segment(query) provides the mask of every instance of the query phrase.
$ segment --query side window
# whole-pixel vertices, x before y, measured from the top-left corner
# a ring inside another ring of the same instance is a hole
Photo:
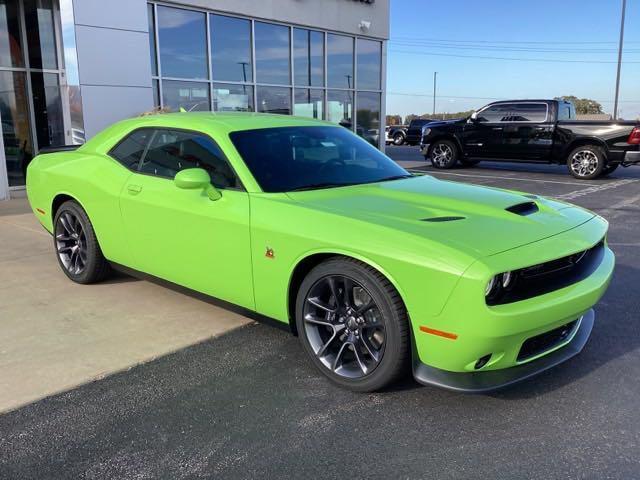
[[[547,105],[540,103],[523,103],[521,104],[515,104],[511,110],[509,121],[514,122],[535,122],[540,123],[546,121],[547,113]]]
[[[510,112],[514,106],[514,104],[496,104],[498,105],[493,105],[479,112],[477,118],[477,122],[494,123],[505,122],[510,121],[509,118]]]
[[[133,132],[126,137],[110,151],[110,155],[127,168],[133,170],[137,170],[144,151],[152,134],[153,130],[149,129],[141,129]]]
[[[147,153],[140,168],[141,172],[167,178],[172,178],[181,170],[191,168],[203,168],[210,174],[213,185],[220,188],[234,188],[238,186],[238,182],[231,168],[225,159],[219,147],[207,136],[196,133],[171,130],[157,130],[152,140]]]

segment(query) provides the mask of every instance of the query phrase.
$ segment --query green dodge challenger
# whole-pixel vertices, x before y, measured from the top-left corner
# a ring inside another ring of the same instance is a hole
[[[599,216],[569,204],[533,195],[443,181],[427,176],[413,176],[369,144],[341,126],[288,116],[241,113],[174,113],[129,119],[111,126],[77,149],[66,148],[37,156],[28,167],[27,192],[34,213],[51,234],[61,268],[72,281],[86,284],[103,280],[113,268],[142,273],[211,296],[289,326],[319,370],[337,384],[359,392],[383,388],[411,368],[417,382],[465,392],[481,392],[510,385],[556,365],[579,353],[589,338],[594,322],[593,307],[605,292],[614,268],[614,255],[606,244],[607,222]]]

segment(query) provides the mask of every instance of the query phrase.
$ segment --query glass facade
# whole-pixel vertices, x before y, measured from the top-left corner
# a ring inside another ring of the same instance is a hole
[[[20,187],[25,184],[26,170],[30,161],[41,148],[53,145],[61,145],[74,142],[76,135],[72,128],[75,100],[79,100],[79,92],[70,90],[65,74],[63,57],[61,53],[61,32],[58,2],[54,0],[0,0],[0,118],[8,187]],[[81,130],[77,136],[83,137]],[[0,190],[4,189],[4,185],[0,185]]]
[[[173,110],[251,111],[294,115],[327,120],[351,129],[378,147],[382,105],[382,41],[306,28],[192,8],[175,7],[149,2],[148,7],[152,74],[156,107]]]

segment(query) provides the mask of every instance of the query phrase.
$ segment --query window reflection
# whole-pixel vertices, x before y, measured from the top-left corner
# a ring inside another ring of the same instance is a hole
[[[381,42],[377,41],[362,39],[357,39],[357,87],[361,89],[379,90],[381,87]]]
[[[151,63],[152,75],[158,75],[157,66],[157,59],[155,31],[155,26],[154,9],[152,4],[147,4],[148,16],[148,27],[149,35],[150,57]]]
[[[163,80],[163,90],[162,95],[164,107],[174,111],[178,111],[182,108],[187,111],[206,111],[210,110],[209,90],[209,84],[205,83],[177,81]]]
[[[304,29],[295,28],[293,33],[294,37],[294,59],[295,85],[300,86],[324,86],[324,36],[322,32],[313,31]]]
[[[0,66],[5,67],[20,67],[24,66],[22,47],[20,37],[18,3],[14,0],[0,0]]]
[[[154,79],[153,81],[152,79],[153,96],[154,102],[154,108],[160,108],[160,104],[159,85],[159,81]]]
[[[357,127],[356,132],[374,146],[378,147],[379,143],[380,116],[381,102],[381,97],[380,93],[368,92],[358,92],[357,97],[357,103],[358,107],[357,114]]]
[[[213,83],[213,111],[253,111],[253,87],[250,85],[245,85]]]
[[[32,96],[34,109],[37,144],[39,149],[48,146],[59,146],[65,144],[64,123],[58,78],[58,74],[48,73],[39,73],[35,72],[31,74]]]
[[[212,75],[215,80],[246,82],[252,82],[251,43],[251,26],[250,21],[242,19],[216,15],[210,15],[210,24]]]
[[[294,115],[318,119],[323,119],[323,90],[305,89],[297,89],[295,91]]]
[[[204,79],[208,77],[208,70],[206,56],[206,30],[204,13],[169,7],[157,6],[161,67],[163,77]]]
[[[5,155],[10,186],[24,185],[27,166],[33,156],[33,146],[29,128],[29,118],[27,106],[28,98],[26,84],[26,74],[22,72],[16,72],[0,71],[0,117],[2,121],[2,131]]]
[[[258,83],[279,84],[290,84],[290,48],[289,27],[279,25],[256,22],[255,27],[256,75]]]
[[[327,34],[327,64],[328,86],[342,88],[354,88],[353,79],[354,49],[353,38],[345,36],[332,34]]]
[[[56,45],[54,31],[54,24],[52,0],[24,0],[25,19],[30,68],[43,69],[57,69],[57,58]]]
[[[258,111],[265,113],[283,114],[287,115],[291,114],[291,92],[290,88],[280,87],[271,87],[257,86],[257,103]]]
[[[348,129],[352,129],[353,115],[353,93],[349,91],[329,90],[327,93],[327,120],[341,125]]]

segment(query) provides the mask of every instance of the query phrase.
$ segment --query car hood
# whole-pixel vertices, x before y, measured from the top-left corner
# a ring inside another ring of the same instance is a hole
[[[287,193],[291,199],[307,207],[370,223],[445,244],[478,258],[499,253],[567,231],[592,219],[594,214],[578,207],[537,196],[498,189],[439,180],[426,175],[401,180],[327,189]]]

